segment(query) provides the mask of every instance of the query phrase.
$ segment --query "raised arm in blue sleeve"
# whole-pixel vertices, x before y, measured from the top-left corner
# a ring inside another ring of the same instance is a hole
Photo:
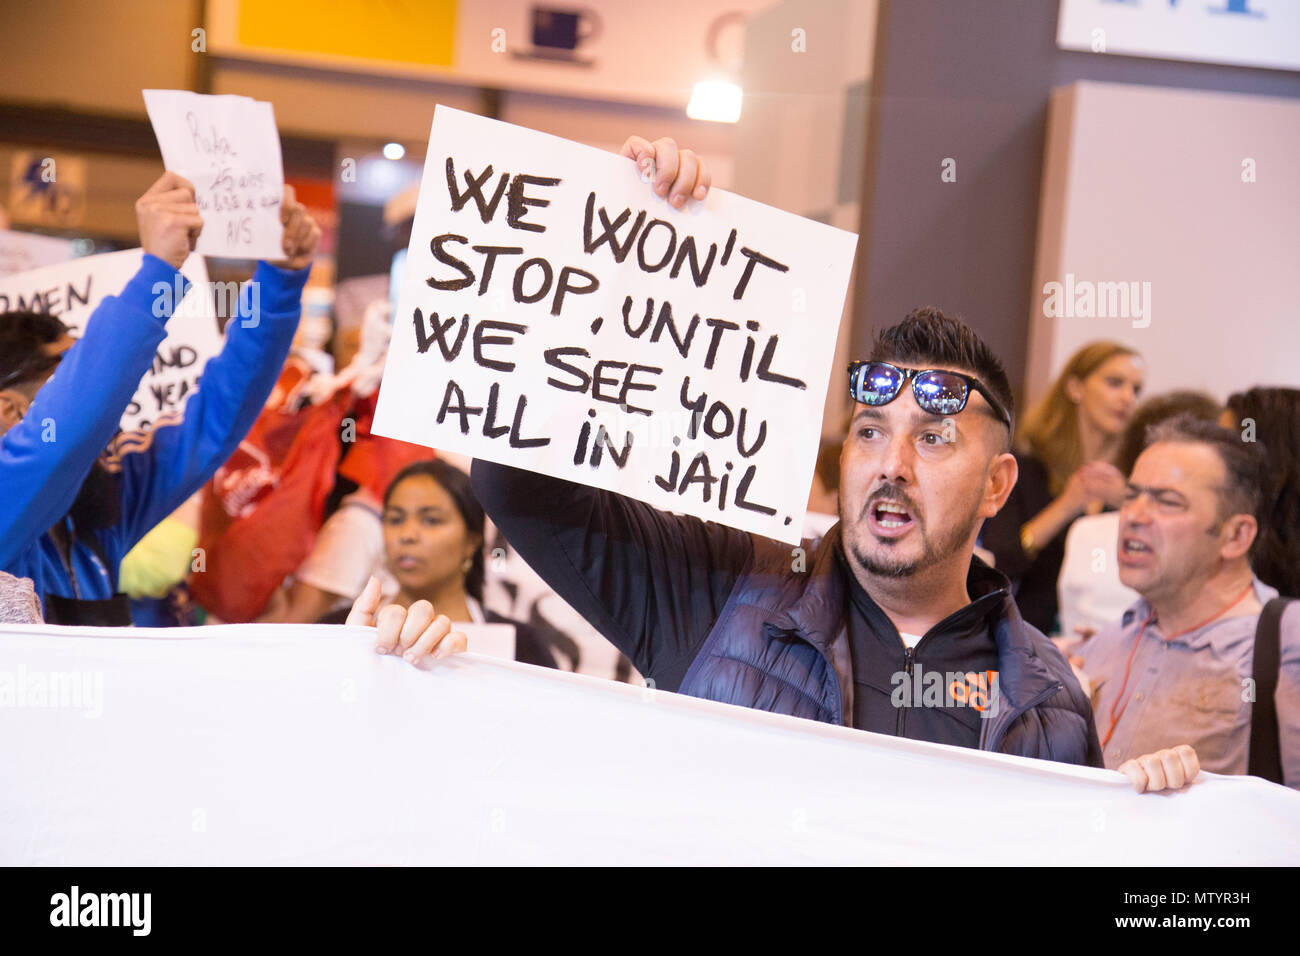
[[[10,569],[72,505],[89,469],[117,431],[121,417],[164,338],[170,298],[153,294],[157,283],[172,289],[178,272],[163,260],[145,253],[140,269],[118,295],[105,297],[92,314],[83,336],[65,355],[55,373],[37,393],[25,417],[0,439],[0,568]]]
[[[116,529],[122,554],[203,485],[233,453],[253,425],[282,371],[301,313],[301,295],[311,269],[287,271],[262,262],[241,292],[239,314],[229,320],[223,350],[204,367],[197,391],[189,398],[181,422],[159,424],[149,431],[124,433],[116,441],[107,462],[111,468],[120,469],[122,476],[122,524]]]

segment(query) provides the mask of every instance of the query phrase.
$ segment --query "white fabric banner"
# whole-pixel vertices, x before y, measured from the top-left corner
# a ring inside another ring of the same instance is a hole
[[[255,625],[150,631],[8,625],[0,630],[0,865],[455,864],[1074,864],[1247,865],[1300,863],[1300,794],[1253,778],[1206,775],[1181,793],[1138,796],[1118,773],[906,741],[471,654],[419,668],[373,652],[373,632],[361,628]]]

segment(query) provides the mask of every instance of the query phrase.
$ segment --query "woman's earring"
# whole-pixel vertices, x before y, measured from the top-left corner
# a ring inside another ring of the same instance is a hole
[[[461,569],[463,573],[467,573],[471,570],[473,563],[472,557],[468,557],[462,562]]]

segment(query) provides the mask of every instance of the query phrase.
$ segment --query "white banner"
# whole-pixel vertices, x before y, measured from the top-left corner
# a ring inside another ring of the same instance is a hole
[[[374,429],[377,434],[520,467],[625,494],[664,509],[688,513],[786,541],[798,542],[816,456],[826,386],[856,241],[856,236],[717,189],[680,212],[654,195],[628,158],[440,106],[435,115]]]
[[[1206,62],[1275,69],[1300,70],[1300,3],[1295,0],[1061,0],[1056,44],[1063,49]]]
[[[220,352],[223,340],[218,326],[215,305],[203,256],[191,254],[180,270],[193,285],[167,322],[167,335],[157,350],[153,365],[145,375],[121,420],[123,430],[143,429],[165,412],[181,409],[195,388],[207,360]],[[120,293],[141,266],[144,250],[134,249],[76,259],[0,279],[0,313],[22,310],[53,313],[72,328],[73,337],[79,337],[102,298]],[[158,303],[174,304],[178,288],[154,289]],[[237,298],[232,287],[230,299],[233,304]],[[235,315],[234,306],[226,314]]]
[[[251,625],[188,629],[85,629],[6,625],[0,631],[0,865],[489,864],[928,864],[982,868],[1006,864],[1247,865],[1300,863],[1300,794],[1253,778],[1205,776],[1180,793],[1138,796],[1118,773],[903,740],[510,662],[466,655],[419,668],[373,651],[373,631],[342,627]]]

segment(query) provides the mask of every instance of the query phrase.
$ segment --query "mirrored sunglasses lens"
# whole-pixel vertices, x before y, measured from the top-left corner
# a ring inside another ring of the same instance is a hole
[[[967,384],[955,375],[939,372],[919,376],[915,381],[919,400],[918,404],[927,411],[943,415],[954,414],[963,408],[967,394]]]
[[[859,402],[870,405],[887,404],[897,395],[902,379],[900,373],[887,367],[876,365],[869,365],[864,367],[860,373]]]

